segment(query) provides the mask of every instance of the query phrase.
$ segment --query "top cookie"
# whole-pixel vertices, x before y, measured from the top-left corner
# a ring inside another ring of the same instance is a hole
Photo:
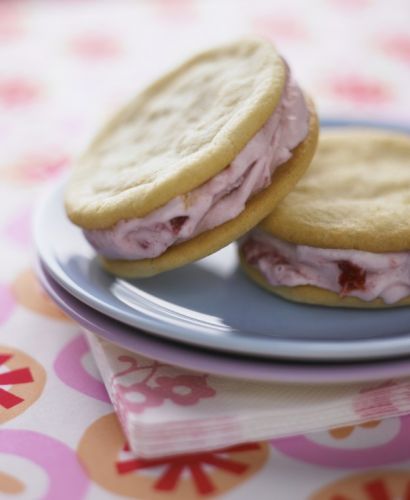
[[[66,194],[66,209],[71,221],[87,229],[103,229],[111,227],[119,220],[144,216],[172,199],[197,187],[214,176],[228,165],[269,118],[279,102],[286,79],[285,63],[269,42],[257,39],[244,40],[199,54],[169,73],[142,92],[103,129],[74,168]]]
[[[368,129],[349,128],[322,132],[315,158],[307,172],[296,187],[261,225],[264,230],[284,240],[298,244],[324,248],[355,249],[372,252],[396,252],[410,249],[410,136],[393,132]]]

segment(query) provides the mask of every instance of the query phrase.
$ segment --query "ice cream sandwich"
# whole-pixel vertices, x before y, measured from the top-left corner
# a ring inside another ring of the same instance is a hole
[[[103,266],[111,273],[127,277],[146,277],[175,268],[209,255],[240,237],[260,222],[294,186],[310,164],[317,144],[318,127],[317,118],[312,102],[305,96],[294,80],[286,63],[269,42],[261,39],[245,39],[200,53],[167,74],[141,92],[103,128],[74,167],[66,192],[65,207],[71,221],[82,228],[85,236],[100,257]]]
[[[304,303],[348,307],[381,307],[410,305],[410,136],[390,131],[351,128],[322,133],[316,154],[307,172],[294,189],[260,225],[243,238],[240,245],[241,264],[249,277],[268,290],[287,299]]]

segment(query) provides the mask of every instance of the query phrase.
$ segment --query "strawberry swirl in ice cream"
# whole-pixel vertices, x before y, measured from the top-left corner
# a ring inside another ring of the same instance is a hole
[[[251,266],[257,268],[271,286],[294,287],[308,285],[317,287],[335,292],[342,296],[353,296],[365,301],[371,301],[378,298],[382,299],[386,304],[393,304],[410,295],[410,252],[375,253],[362,251],[352,250],[327,249],[293,244],[283,241],[257,229],[244,238],[241,244],[241,253],[246,263]]]
[[[234,218],[244,210],[247,200],[270,184],[272,175],[276,168],[287,161],[292,155],[291,151],[306,138],[309,128],[309,112],[301,90],[292,79],[288,77],[279,105],[263,127],[248,143],[227,168],[207,182],[185,195],[179,196],[142,218],[118,221],[112,228],[104,230],[84,230],[85,236],[98,253],[110,259],[138,260],[157,257],[165,252],[170,246],[181,243]]]

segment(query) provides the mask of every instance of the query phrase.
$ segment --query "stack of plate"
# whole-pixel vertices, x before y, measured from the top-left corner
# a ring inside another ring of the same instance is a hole
[[[38,209],[35,220],[35,240],[39,260],[38,273],[44,287],[57,304],[86,329],[126,349],[170,364],[210,373],[251,379],[287,382],[322,383],[372,380],[410,375],[410,308],[395,308],[383,310],[334,309],[294,304],[275,297],[248,281],[239,268],[234,244],[201,261],[153,278],[136,280],[120,279],[109,275],[100,268],[94,252],[86,242],[79,229],[71,224],[65,214],[63,204],[64,183],[60,183],[49,194]]]

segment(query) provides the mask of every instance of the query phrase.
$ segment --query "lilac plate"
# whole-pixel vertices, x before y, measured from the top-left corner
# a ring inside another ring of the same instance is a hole
[[[316,384],[329,383],[361,382],[401,377],[410,375],[410,358],[376,362],[348,363],[295,363],[225,354],[165,340],[122,323],[102,314],[81,302],[59,285],[50,275],[40,261],[37,267],[38,276],[47,293],[67,314],[85,329],[125,349],[172,365],[203,372],[230,377],[263,381]]]

